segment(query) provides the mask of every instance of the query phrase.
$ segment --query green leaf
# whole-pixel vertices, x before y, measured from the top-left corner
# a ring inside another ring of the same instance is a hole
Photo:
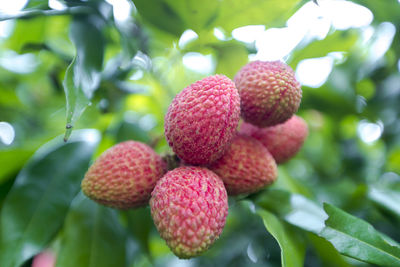
[[[80,181],[87,169],[93,152],[99,140],[99,133],[94,130],[82,130],[75,133],[68,144],[63,143],[61,137],[56,138],[43,146],[38,150],[18,175],[12,188],[5,200],[0,215],[0,266],[5,267],[19,266],[23,262],[42,250],[51,240],[62,225],[72,200],[78,192],[80,187]]]
[[[218,60],[217,59],[216,73],[223,74],[232,79],[233,79],[238,70],[248,62],[248,53],[246,48],[242,44],[234,42],[225,42],[220,45],[213,47],[216,51],[217,56]]]
[[[138,123],[134,122],[122,121],[120,125],[115,134],[117,142],[121,142],[129,140],[133,140],[143,142],[148,144],[152,141],[149,135],[146,131],[142,129]]]
[[[400,218],[400,205],[399,207],[400,199],[400,192],[388,189],[380,188],[372,186],[371,186],[368,192],[368,197],[375,203],[394,214],[399,218]]]
[[[56,267],[74,267],[78,266],[93,267],[103,267],[116,266],[121,267],[126,266],[126,252],[125,248],[126,234],[119,222],[116,211],[97,204],[80,193],[74,200],[66,219],[63,235],[61,238],[61,249],[58,255]]]
[[[300,0],[288,0],[284,1],[276,0],[226,0],[222,2],[219,15],[216,20],[215,25],[221,27],[229,32],[236,28],[249,25],[266,25],[270,27],[274,25],[283,25],[290,16],[294,13]]]
[[[148,255],[150,255],[149,239],[151,230],[154,224],[150,214],[150,210],[148,206],[143,208],[135,209],[126,212],[127,221],[127,225],[129,232],[131,232],[134,238],[138,241],[143,252],[144,252]]]
[[[324,208],[329,217],[325,222],[326,226],[320,234],[320,236],[330,241],[339,252],[350,257],[381,266],[400,266],[400,246],[393,246],[383,239],[380,233],[374,229],[372,225],[345,212],[329,204],[325,203]]]
[[[306,197],[311,198],[312,196],[312,192],[311,194],[310,188],[305,185],[300,181],[292,177],[288,172],[285,167],[281,166],[278,166],[279,179],[275,182],[275,187],[280,189],[284,189],[294,193],[300,194]]]
[[[400,246],[395,242],[374,229],[369,223],[361,219],[355,217],[329,204],[325,203],[323,209],[311,201],[300,195],[292,194],[286,191],[278,190],[270,190],[258,196],[256,200],[256,204],[263,208],[267,209],[277,215],[285,221],[302,229],[316,234],[330,242],[341,254],[366,262],[383,266],[400,266]]]
[[[42,43],[45,37],[46,27],[46,22],[47,18],[43,17],[39,17],[34,19],[28,20],[17,20],[14,31],[11,37],[7,41],[5,46],[19,53],[24,45],[28,43]]]
[[[266,228],[277,241],[281,249],[281,258],[282,266],[289,267],[304,266],[305,248],[305,244],[302,239],[298,232],[296,232],[294,228],[283,221],[279,219],[271,213],[265,210],[257,210],[257,212],[263,220],[264,224]]]
[[[68,67],[65,75],[63,83],[67,104],[67,127],[65,138],[67,140],[72,130],[74,124],[84,111],[89,104],[94,92],[99,86],[101,79],[101,71],[105,46],[102,33],[96,24],[101,24],[100,18],[94,17],[77,17],[72,21],[70,28],[70,37],[76,48],[76,55],[71,63]]]
[[[301,49],[296,49],[291,57],[288,62],[295,69],[297,65],[302,59],[323,57],[327,55],[328,53],[338,51],[349,52],[353,48],[355,43],[358,39],[358,36],[355,31],[345,31],[347,32],[339,31],[335,31],[334,33],[329,35],[323,39],[312,42],[303,48]]]
[[[269,190],[259,196],[256,200],[256,204],[272,212],[285,220],[291,224],[311,232],[318,234],[324,227],[324,221],[327,217],[323,209],[312,201],[299,194],[292,194],[289,192],[283,190],[273,189],[274,190]]]
[[[0,151],[0,162],[2,163],[2,167],[0,169],[0,184],[2,184],[8,177],[10,175],[17,171],[19,168],[23,166],[26,161],[33,153],[33,151],[25,149],[15,149],[11,150],[6,150]]]
[[[323,264],[322,266],[331,267],[351,267],[351,266],[346,260],[333,246],[330,242],[322,238],[317,235],[309,232],[307,236],[315,251],[317,253]]]
[[[137,9],[139,14],[142,19],[152,24],[160,29],[179,37],[186,29],[184,22],[181,18],[165,1],[161,0],[133,0],[134,4]]]
[[[196,1],[198,0],[166,0],[166,2],[176,13],[182,20],[187,28],[191,29],[197,32],[199,32],[211,25],[215,19],[217,15],[218,9],[220,5],[220,1],[210,0]]]

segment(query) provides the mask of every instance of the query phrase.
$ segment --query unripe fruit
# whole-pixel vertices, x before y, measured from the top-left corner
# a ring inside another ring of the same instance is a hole
[[[265,147],[258,141],[254,138],[242,135],[237,135],[223,157],[210,165],[209,168],[219,176],[223,181],[227,190],[228,194],[233,195],[245,193],[252,193],[258,191],[276,180],[277,176],[277,167],[274,159]]]
[[[136,141],[128,141],[117,144],[105,151],[94,163],[87,172],[81,184],[82,190],[88,197],[104,205],[116,208],[125,209],[141,206],[147,204],[157,180],[165,173],[166,166],[161,157],[155,153],[155,151],[147,145]]]
[[[197,256],[207,250],[220,235],[225,224],[228,208],[227,192],[221,179],[213,172],[205,168],[204,167],[180,167],[168,172],[157,183],[150,200],[151,213],[155,224],[161,236],[176,256],[180,258],[189,258]]]
[[[267,62],[261,61],[254,61],[244,66],[236,75],[234,79],[235,84],[239,92],[241,100],[241,115],[245,121],[260,127],[272,126],[283,122],[290,118],[298,109],[301,101],[302,93],[300,84],[296,79],[293,70],[285,63],[278,61]]]
[[[263,128],[259,128],[249,123],[243,123],[240,129],[240,133],[248,135],[260,141],[268,150],[272,155],[278,164],[283,163],[295,156],[302,146],[308,134],[308,128],[306,122],[300,117],[295,115],[284,123],[275,126]]]
[[[197,165],[202,165],[207,164],[217,159],[222,155],[234,136],[238,124],[240,113],[240,98],[233,82],[225,76],[221,75],[215,75],[203,79],[192,84],[187,87],[175,97],[168,109],[165,119],[165,136],[170,146],[176,154],[188,164]]]

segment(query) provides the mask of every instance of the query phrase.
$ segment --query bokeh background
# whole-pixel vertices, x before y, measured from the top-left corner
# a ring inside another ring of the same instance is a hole
[[[352,252],[316,232],[312,225],[325,219],[321,204],[327,202],[373,226],[386,240],[384,246],[374,239],[370,242],[378,248],[400,241],[400,119],[400,0],[333,1],[263,0],[206,0],[202,1],[144,0],[71,1],[49,0],[2,0],[0,6],[0,266],[30,266],[33,256],[49,247],[57,256],[57,266],[339,266],[361,266],[384,265],[385,259],[370,253],[365,256],[361,246]],[[161,154],[171,153],[163,134],[163,119],[169,104],[175,95],[192,82],[218,72],[232,78],[241,67],[251,60],[283,60],[294,69],[303,89],[303,98],[298,114],[307,121],[310,133],[304,147],[294,159],[279,167],[279,180],[269,189],[257,195],[231,199],[227,224],[221,237],[207,253],[195,259],[181,261],[173,255],[158,234],[151,220],[149,208],[121,212],[102,207],[87,199],[80,193],[80,182],[90,163],[103,151],[118,142],[131,139],[151,144]],[[292,211],[298,209],[296,220],[291,219],[285,211],[287,204]],[[276,195],[280,197],[273,208],[264,202]],[[399,266],[400,250],[392,249],[398,260],[385,265]],[[361,230],[352,237],[363,240]],[[311,201],[315,206],[308,207],[304,199]],[[63,144],[64,135],[69,141]]]

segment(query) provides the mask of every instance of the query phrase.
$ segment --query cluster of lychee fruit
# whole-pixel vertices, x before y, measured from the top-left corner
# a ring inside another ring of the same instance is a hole
[[[293,70],[283,62],[277,61],[272,62],[254,61],[244,66],[236,75],[233,81],[223,75],[210,76],[194,83],[183,89],[172,101],[165,117],[165,138],[179,160],[176,168],[168,168],[167,162],[146,144],[134,141],[128,141],[117,144],[103,153],[88,170],[82,182],[82,190],[90,198],[102,204],[119,209],[127,209],[150,204],[152,218],[160,234],[175,255],[181,258],[190,258],[198,255],[207,250],[222,232],[228,212],[228,195],[249,194],[260,190],[277,180],[277,165],[286,161],[295,155],[301,147],[308,133],[307,126],[304,120],[293,114],[299,109],[302,93],[300,85],[296,80]],[[240,116],[243,120],[239,128]]]

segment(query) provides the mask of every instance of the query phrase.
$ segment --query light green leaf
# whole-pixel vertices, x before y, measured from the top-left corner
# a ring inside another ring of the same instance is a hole
[[[330,241],[341,254],[363,261],[381,266],[400,266],[400,246],[395,246],[390,244],[382,238],[381,234],[368,223],[345,212],[329,204],[325,203],[324,208],[329,217],[325,222],[326,226],[320,234],[320,236]]]
[[[233,79],[238,70],[248,62],[248,53],[246,48],[242,44],[234,42],[225,42],[220,45],[213,46],[216,52],[217,59],[216,73],[223,74],[232,79]]]
[[[400,199],[400,192],[388,189],[379,188],[377,187],[371,186],[369,189],[368,193],[368,197],[374,202],[380,206],[394,214],[400,218],[400,205],[399,207]]]
[[[311,244],[317,254],[322,261],[323,265],[321,266],[330,267],[351,267],[351,265],[346,261],[345,257],[340,254],[339,253],[333,246],[330,242],[317,235],[312,233],[308,233],[308,237]]]
[[[19,53],[21,52],[22,47],[28,43],[42,43],[45,37],[45,33],[46,33],[45,29],[46,23],[47,18],[43,17],[39,17],[34,19],[28,20],[20,20],[16,21],[16,25],[12,36],[8,39],[5,46]]]
[[[323,209],[312,201],[299,194],[292,194],[288,191],[273,189],[275,190],[268,190],[257,198],[256,204],[272,212],[292,224],[305,230],[318,234],[324,227],[324,221],[327,217],[327,216]]]
[[[201,31],[205,28],[208,28],[214,21],[217,15],[218,9],[220,5],[220,1],[210,0],[196,1],[198,0],[166,0],[166,2],[180,17],[184,23],[186,27],[195,31],[199,33]]]
[[[71,24],[70,29],[70,37],[76,48],[76,55],[71,63],[68,67],[65,75],[63,83],[67,104],[67,127],[65,138],[67,140],[72,130],[74,124],[84,111],[90,102],[94,92],[99,86],[101,79],[101,71],[105,46],[101,31],[95,23],[100,24],[100,18],[94,17],[90,20],[87,16],[82,18],[75,18]]]
[[[79,266],[92,267],[106,267],[115,266],[122,267],[126,266],[126,252],[125,248],[126,234],[118,220],[116,211],[97,204],[80,193],[74,200],[66,219],[63,235],[61,239],[61,249],[58,255],[56,267],[75,267]]]
[[[100,138],[99,133],[95,130],[83,130],[75,132],[69,143],[65,144],[60,136],[41,147],[21,171],[17,177],[11,190],[5,200],[0,215],[0,267],[11,267],[18,266],[31,257],[42,250],[51,240],[62,225],[72,200],[78,192],[80,187],[80,182],[88,168],[89,162]]]
[[[2,167],[0,169],[0,184],[1,184],[7,179],[9,175],[15,172],[16,173],[19,168],[23,166],[27,159],[32,155],[34,151],[26,149],[14,149],[12,150],[4,150],[0,151],[0,162],[2,163]]]
[[[295,69],[300,60],[310,58],[314,58],[323,57],[332,52],[338,51],[349,52],[353,48],[355,43],[359,38],[356,32],[352,31],[345,31],[347,32],[340,31],[336,31],[323,39],[314,41],[309,44],[303,48],[299,49],[296,49],[292,56],[289,58],[288,63]]]
[[[300,1],[298,0],[285,0],[287,1],[273,0],[226,0],[222,2],[219,15],[214,24],[221,27],[229,32],[236,28],[249,25],[256,25],[260,24],[269,27],[277,25],[283,26],[288,18],[295,12],[297,5]]]
[[[186,28],[184,22],[180,16],[166,3],[162,0],[133,0],[134,4],[138,11],[140,18],[145,21],[159,28],[160,29],[179,37],[183,33]]]
[[[302,239],[299,233],[291,226],[277,218],[276,216],[269,212],[261,209],[257,211],[263,220],[264,224],[266,228],[277,241],[281,249],[281,258],[282,266],[289,267],[304,266],[305,248],[305,244]]]

